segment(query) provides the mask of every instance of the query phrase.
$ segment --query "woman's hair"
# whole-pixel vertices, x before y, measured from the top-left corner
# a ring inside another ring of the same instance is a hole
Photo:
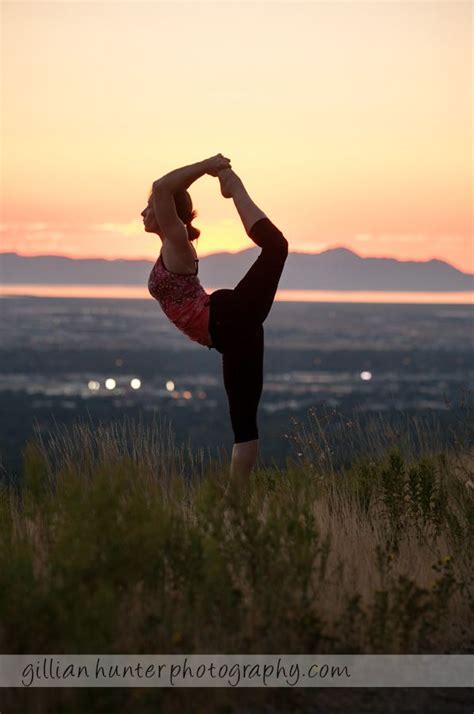
[[[198,239],[201,233],[200,230],[191,225],[192,221],[197,217],[198,213],[193,207],[191,196],[187,190],[181,190],[173,194],[176,210],[179,217],[187,227],[189,242]],[[152,194],[150,194],[150,200]]]
[[[188,232],[188,237],[191,242],[199,237],[201,232],[193,226],[192,227],[191,223],[197,215],[197,211],[193,209],[193,205],[191,197],[188,190],[178,192],[173,195],[177,213],[180,218],[186,225]]]

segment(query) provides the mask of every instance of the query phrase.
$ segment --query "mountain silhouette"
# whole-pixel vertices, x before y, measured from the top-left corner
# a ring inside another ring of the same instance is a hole
[[[343,246],[316,254],[290,251],[279,285],[280,289],[329,290],[412,291],[470,291],[474,289],[474,275],[463,272],[440,260],[434,259],[423,262],[398,260],[390,258],[363,258]],[[145,285],[154,261],[119,259],[79,259],[53,255],[27,256],[4,252],[0,254],[0,278],[2,283],[51,284]],[[253,247],[236,253],[220,252],[201,258],[199,264],[199,277],[204,287],[234,287],[260,253],[260,248]]]

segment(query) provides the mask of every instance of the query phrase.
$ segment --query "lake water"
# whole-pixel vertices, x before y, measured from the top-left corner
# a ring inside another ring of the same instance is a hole
[[[276,301],[283,302],[385,303],[402,304],[459,304],[474,305],[474,292],[405,292],[383,291],[333,291],[311,290],[277,290]],[[151,299],[147,288],[142,286],[104,285],[81,285],[13,284],[11,285],[0,285],[0,296],[24,295],[41,297],[139,299]],[[206,292],[213,292],[216,288],[205,286]]]

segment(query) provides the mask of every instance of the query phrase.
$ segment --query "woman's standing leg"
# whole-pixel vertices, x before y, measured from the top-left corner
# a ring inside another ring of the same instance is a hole
[[[237,347],[224,351],[222,358],[224,384],[228,398],[230,418],[234,435],[234,443],[241,443],[253,440],[259,437],[257,422],[257,410],[263,387],[263,372],[264,338],[263,326],[260,326],[253,336]]]
[[[222,359],[224,384],[228,399],[230,417],[234,436],[230,476],[231,487],[237,493],[242,493],[246,486],[252,469],[257,459],[259,435],[257,421],[258,408],[263,386],[264,330],[261,324],[251,337],[232,349],[224,351]]]

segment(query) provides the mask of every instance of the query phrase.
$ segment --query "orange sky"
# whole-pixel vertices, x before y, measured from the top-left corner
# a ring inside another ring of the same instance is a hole
[[[467,271],[474,272],[472,165],[472,6],[470,2],[365,2],[127,2],[2,2],[2,191],[1,250],[30,254],[58,254],[79,257],[155,258],[162,242],[143,231],[140,215],[152,181],[170,170],[222,152],[245,183],[251,196],[287,236],[292,251],[316,252],[342,244],[362,255],[424,260],[436,257]],[[253,245],[245,233],[232,201],[220,197],[218,180],[207,175],[189,188],[199,215],[194,223],[202,232],[197,248],[201,256],[221,250],[237,251]]]

